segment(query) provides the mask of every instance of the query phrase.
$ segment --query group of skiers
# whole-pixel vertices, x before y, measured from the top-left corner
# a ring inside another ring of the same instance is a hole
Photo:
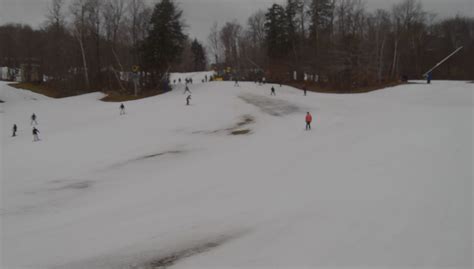
[[[31,120],[31,121],[30,125],[33,126],[32,132],[33,138],[33,142],[35,142],[40,141],[39,136],[40,131],[35,127],[38,125],[37,117],[35,113],[33,113],[30,118]],[[12,128],[12,137],[16,137],[17,136],[18,128],[17,124],[15,123]]]
[[[203,83],[210,81],[213,81],[213,76],[209,76],[209,78],[206,74],[203,79],[200,81]],[[189,84],[193,84],[193,78],[185,78],[184,81],[186,85]],[[178,82],[180,85],[182,81],[181,77],[180,79],[179,77],[178,80],[174,79],[173,82],[173,84],[176,84]]]
[[[184,80],[186,85],[188,84],[192,84],[193,83],[193,79],[191,78],[185,78]],[[173,84],[176,84],[177,80],[180,85],[182,81],[182,79],[180,78],[178,78],[178,80],[174,79],[173,82]]]
[[[30,125],[33,126],[32,132],[33,136],[33,142],[41,141],[40,140],[39,135],[40,131],[35,127],[38,125],[37,117],[35,113],[33,113],[30,118],[31,118],[31,122]],[[313,119],[311,114],[308,111],[305,117],[306,126],[305,130],[311,130],[311,123]],[[190,91],[188,86],[188,82],[192,82],[188,80],[186,82],[184,94],[189,93],[186,98],[186,105],[188,106],[190,105],[191,95],[191,91]],[[17,135],[18,130],[18,126],[14,123],[12,130],[12,137],[16,137]],[[119,107],[120,113],[120,115],[124,115],[126,114],[125,110],[125,106],[122,102]],[[270,95],[275,96],[276,96],[276,92],[274,86],[272,86],[271,89]],[[307,88],[303,86],[304,96],[306,96],[307,92]],[[239,86],[237,78],[235,81],[235,85],[233,86]],[[205,78],[207,81],[207,74]]]

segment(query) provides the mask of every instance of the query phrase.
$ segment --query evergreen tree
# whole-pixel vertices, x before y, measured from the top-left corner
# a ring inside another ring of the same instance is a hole
[[[191,49],[193,56],[193,71],[204,71],[206,68],[207,61],[206,60],[206,54],[204,48],[201,44],[197,39],[194,39],[194,40],[191,45]]]
[[[309,28],[310,32],[310,40],[312,48],[312,51],[313,67],[317,72],[321,72],[326,67],[331,60],[329,58],[329,51],[331,39],[332,26],[334,18],[335,0],[312,0],[309,11],[308,12],[310,16],[310,24]]]
[[[148,32],[148,36],[145,41],[143,48],[143,61],[145,66],[145,70],[151,74],[151,86],[154,87],[162,85],[165,80],[167,72],[172,62],[178,58],[183,50],[186,37],[183,31],[183,23],[181,20],[182,12],[176,5],[173,0],[162,0],[155,5],[150,22],[150,27]]]
[[[325,32],[329,31],[332,25],[334,8],[334,0],[312,0],[309,11],[311,19],[310,30],[311,34],[313,38],[318,39],[318,37],[321,32]]]
[[[287,30],[287,19],[286,12],[283,6],[277,4],[273,4],[273,5],[268,11],[265,15],[266,20],[265,25],[265,33],[266,43],[268,50],[268,55],[272,58],[276,58],[286,56],[289,50]]]
[[[296,43],[298,39],[297,31],[297,27],[298,23],[296,18],[297,12],[300,7],[301,3],[300,0],[287,0],[287,3],[285,11],[285,17],[286,21],[285,26],[287,42],[288,47],[289,46],[288,50],[292,50],[296,48]]]

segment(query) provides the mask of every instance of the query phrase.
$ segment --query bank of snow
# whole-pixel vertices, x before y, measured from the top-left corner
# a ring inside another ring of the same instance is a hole
[[[385,267],[472,268],[472,167],[473,85],[462,82],[435,82],[431,85],[406,85],[360,95],[303,94],[293,88],[276,86],[277,97],[270,97],[270,85],[260,86],[253,83],[241,83],[241,87],[234,87],[232,82],[195,83],[191,85],[192,99],[191,106],[186,106],[183,85],[164,95],[125,103],[127,115],[119,116],[118,104],[100,102],[100,93],[61,99],[50,99],[0,84],[3,128],[2,237],[3,268],[123,268],[145,266],[168,259],[173,261],[164,264],[178,268],[206,268]],[[32,112],[38,115],[41,142],[33,143],[29,118]],[[312,132],[304,132],[304,114],[311,111],[315,119]],[[15,123],[20,127],[19,137],[10,138],[10,128]],[[248,135],[230,135],[230,130],[250,130]]]

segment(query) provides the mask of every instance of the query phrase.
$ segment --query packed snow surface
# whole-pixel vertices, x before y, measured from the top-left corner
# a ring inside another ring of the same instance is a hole
[[[430,85],[415,83],[358,95],[308,94],[290,87],[275,85],[276,96],[270,96],[270,86],[244,82],[235,88],[233,82],[200,83],[204,74],[193,74],[191,106],[185,106],[184,84],[175,83],[174,90],[164,95],[124,103],[127,115],[119,116],[119,103],[102,103],[100,93],[60,99],[53,99],[0,84],[0,119],[2,138],[2,238],[2,268],[317,268],[472,268],[473,97],[474,83],[435,81]],[[36,112],[41,142],[32,142],[30,118]],[[304,120],[307,110],[313,114],[313,129],[306,132]],[[15,122],[19,128],[18,137],[11,137],[11,128]],[[175,74],[172,78],[186,78],[188,74]]]

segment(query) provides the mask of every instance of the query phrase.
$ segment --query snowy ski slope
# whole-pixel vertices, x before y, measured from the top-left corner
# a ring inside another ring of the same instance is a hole
[[[0,119],[2,139],[1,223],[2,227],[1,268],[165,268],[295,268],[472,268],[473,91],[474,83],[436,81],[431,85],[416,83],[358,95],[307,94],[289,87],[275,85],[277,97],[270,96],[270,86],[241,82],[238,88],[231,82],[200,83],[203,74],[193,74],[191,106],[186,106],[183,86],[178,84],[172,92],[159,96],[125,103],[127,115],[119,116],[119,103],[101,103],[102,94],[96,93],[61,99],[53,99],[9,87],[0,81]],[[29,118],[34,112],[38,117],[41,142],[33,143]],[[314,115],[313,131],[305,132],[304,116],[308,110]],[[11,127],[15,122],[19,128],[19,137],[11,138]]]

